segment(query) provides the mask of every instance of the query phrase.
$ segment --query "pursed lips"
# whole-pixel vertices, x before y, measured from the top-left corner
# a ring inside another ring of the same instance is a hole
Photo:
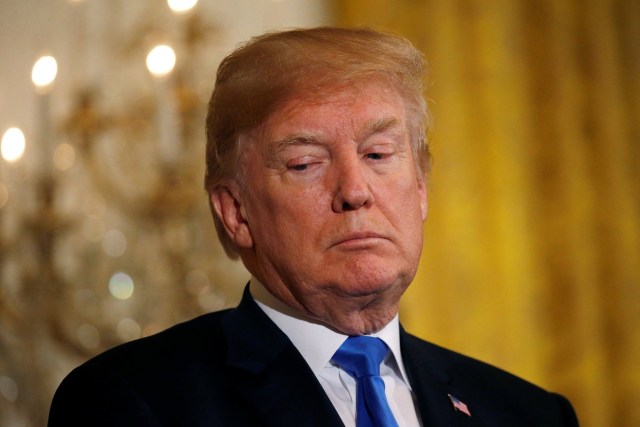
[[[379,233],[370,231],[362,231],[358,232],[351,232],[343,235],[338,238],[331,246],[345,245],[354,244],[364,244],[369,242],[375,239],[386,239],[388,238]]]

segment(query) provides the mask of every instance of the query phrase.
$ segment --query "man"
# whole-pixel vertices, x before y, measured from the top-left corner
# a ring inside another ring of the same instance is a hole
[[[427,214],[426,175],[430,164],[425,135],[428,117],[421,86],[425,65],[420,53],[402,38],[363,29],[318,28],[269,34],[254,39],[227,57],[220,66],[207,120],[207,169],[205,182],[218,234],[228,255],[241,260],[253,276],[238,307],[200,317],[156,335],[115,348],[75,369],[61,385],[52,403],[49,425],[150,426],[342,426],[466,426],[572,426],[578,423],[568,401],[498,369],[412,337],[398,325],[398,301],[416,273],[422,246],[422,227]]]

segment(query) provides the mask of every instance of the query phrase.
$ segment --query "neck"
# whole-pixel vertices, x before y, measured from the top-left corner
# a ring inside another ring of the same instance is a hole
[[[307,307],[301,304],[297,305],[287,303],[287,300],[276,297],[270,290],[253,275],[251,279],[250,292],[254,299],[276,311],[294,318],[327,327],[335,332],[351,336],[372,334],[382,329],[397,316],[397,304],[390,304],[384,299],[372,301],[364,298],[367,302],[357,301],[352,297],[342,303],[335,300],[327,311],[327,304],[319,304],[319,307]]]

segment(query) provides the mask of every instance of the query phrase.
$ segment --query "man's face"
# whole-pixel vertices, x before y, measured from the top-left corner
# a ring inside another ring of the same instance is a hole
[[[422,247],[422,227],[427,213],[426,190],[421,174],[417,171],[409,140],[404,103],[396,90],[385,84],[375,82],[361,87],[338,90],[320,98],[294,99],[272,114],[262,129],[245,140],[241,166],[246,187],[239,195],[240,210],[248,228],[251,242],[241,249],[242,258],[250,271],[279,299],[309,316],[347,334],[369,333],[380,329],[396,314],[399,298],[415,275]]]

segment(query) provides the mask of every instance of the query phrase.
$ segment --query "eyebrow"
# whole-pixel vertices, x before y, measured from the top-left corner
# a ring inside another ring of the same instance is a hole
[[[268,151],[269,156],[274,156],[283,151],[288,147],[292,145],[319,144],[318,138],[314,135],[309,133],[298,133],[296,134],[292,134],[280,139],[276,140],[272,142],[271,147]]]
[[[311,133],[300,132],[302,133],[295,133],[273,141],[270,147],[265,154],[269,157],[273,157],[285,150],[288,146],[296,145],[319,144],[320,142],[317,136]],[[357,139],[365,139],[370,136],[379,133],[390,131],[394,133],[401,133],[400,126],[400,121],[394,117],[382,117],[384,118],[374,119],[367,122],[358,133]]]
[[[362,136],[367,137],[374,134],[379,133],[383,133],[389,131],[395,131],[399,130],[400,126],[400,122],[397,118],[393,117],[385,117],[369,121],[363,128]]]

